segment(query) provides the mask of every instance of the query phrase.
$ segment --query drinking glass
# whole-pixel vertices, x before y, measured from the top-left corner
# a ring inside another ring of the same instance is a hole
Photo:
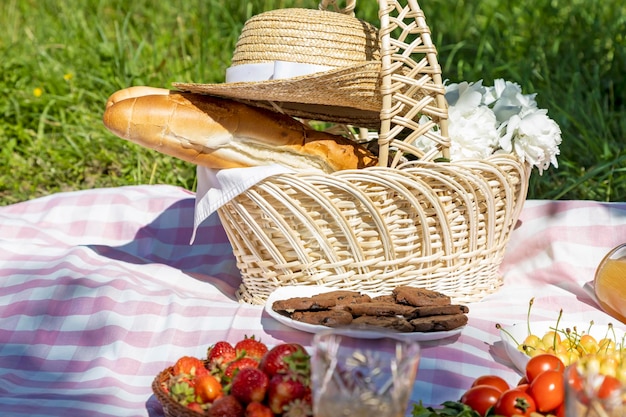
[[[622,384],[603,384],[605,376],[598,373],[583,373],[577,368],[577,364],[572,364],[566,369],[565,388],[565,416],[570,417],[622,417],[626,416],[626,387]]]
[[[313,351],[311,361],[314,416],[319,417],[352,417],[356,416],[401,417],[406,414],[420,359],[420,348],[417,342],[403,339],[394,338],[392,334],[386,334],[377,339],[369,338],[361,338],[354,334],[346,334],[336,329],[322,332],[314,336]]]
[[[594,290],[599,303],[604,311],[626,324],[626,244],[622,244],[611,250],[604,258],[597,267],[594,279]]]

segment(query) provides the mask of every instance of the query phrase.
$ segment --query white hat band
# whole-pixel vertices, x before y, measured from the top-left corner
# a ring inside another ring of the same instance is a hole
[[[327,71],[333,69],[333,67],[321,65],[281,61],[274,61],[272,62],[255,63],[243,64],[229,67],[226,71],[225,83],[240,82],[257,82],[280,79],[285,79]]]

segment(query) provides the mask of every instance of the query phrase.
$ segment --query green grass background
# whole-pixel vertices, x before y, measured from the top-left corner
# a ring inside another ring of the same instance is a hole
[[[252,0],[247,2],[215,0],[162,1],[142,0],[1,0],[0,9],[0,206],[58,192],[100,187],[165,183],[195,190],[195,166],[118,139],[103,127],[101,118],[107,96],[118,90],[135,84],[169,88],[174,81],[221,82],[244,20],[261,11],[286,7],[317,7],[318,1],[290,0]],[[564,131],[558,169],[532,175],[528,198],[549,199],[589,199],[607,201],[626,201],[626,6],[622,0],[420,0],[438,48],[445,77],[452,82],[484,80],[489,86],[496,77],[518,82],[526,93],[538,93],[537,100]],[[376,23],[377,3],[371,0],[357,2],[357,16]]]

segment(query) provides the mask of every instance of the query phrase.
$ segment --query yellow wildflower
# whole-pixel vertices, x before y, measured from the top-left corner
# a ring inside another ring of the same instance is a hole
[[[39,87],[37,87],[33,89],[33,95],[36,97],[41,97],[43,93],[43,89]]]

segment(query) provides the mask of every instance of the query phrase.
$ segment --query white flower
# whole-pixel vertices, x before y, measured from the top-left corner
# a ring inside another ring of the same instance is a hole
[[[551,119],[547,115],[547,111],[539,109],[535,111],[526,113],[525,116],[513,115],[502,128],[502,136],[499,143],[502,150],[506,152],[514,151],[521,159],[537,167],[541,173],[551,165],[558,167],[558,163],[556,157],[559,153],[559,146],[561,142],[561,131],[558,125]]]
[[[536,94],[528,95],[523,95],[521,88],[518,84],[500,79],[494,81],[494,86],[490,91],[494,104],[493,109],[496,114],[497,119],[499,123],[503,123],[510,119],[513,115],[520,115],[522,118],[524,114],[537,109],[537,104],[535,100]]]
[[[464,107],[460,109],[452,106],[449,110],[449,117],[454,120],[454,123],[450,123],[448,132],[451,142],[450,151],[451,159],[455,160],[466,159],[483,159],[492,154],[494,149],[498,144],[499,137],[497,127],[497,122],[494,112],[486,106],[479,106],[470,108]]]
[[[463,82],[446,86],[445,96],[449,106],[448,113],[448,134],[451,142],[450,149],[451,160],[472,159],[483,159],[494,153],[515,153],[522,160],[538,168],[541,173],[551,165],[558,166],[556,157],[559,153],[559,146],[561,142],[561,132],[559,126],[547,116],[547,111],[537,107],[535,94],[525,95],[518,84],[500,79],[496,79],[493,87],[484,87],[481,80],[474,83]],[[427,152],[433,149],[434,144],[425,137],[419,137],[414,144]],[[424,122],[423,116],[419,123]]]
[[[446,99],[449,104],[449,119],[455,121],[450,123],[448,135],[451,141],[450,151],[451,159],[455,160],[466,159],[484,159],[493,152],[493,148],[498,145],[497,121],[495,115],[491,109],[483,104],[483,100],[487,92],[486,88],[482,86],[482,81],[472,84],[465,82],[457,84],[452,84],[446,88]]]
[[[475,83],[462,82],[458,84],[451,84],[446,87],[445,97],[450,107],[459,107],[469,106],[476,107],[483,103],[483,98],[487,93],[487,89],[482,86],[482,80]]]

